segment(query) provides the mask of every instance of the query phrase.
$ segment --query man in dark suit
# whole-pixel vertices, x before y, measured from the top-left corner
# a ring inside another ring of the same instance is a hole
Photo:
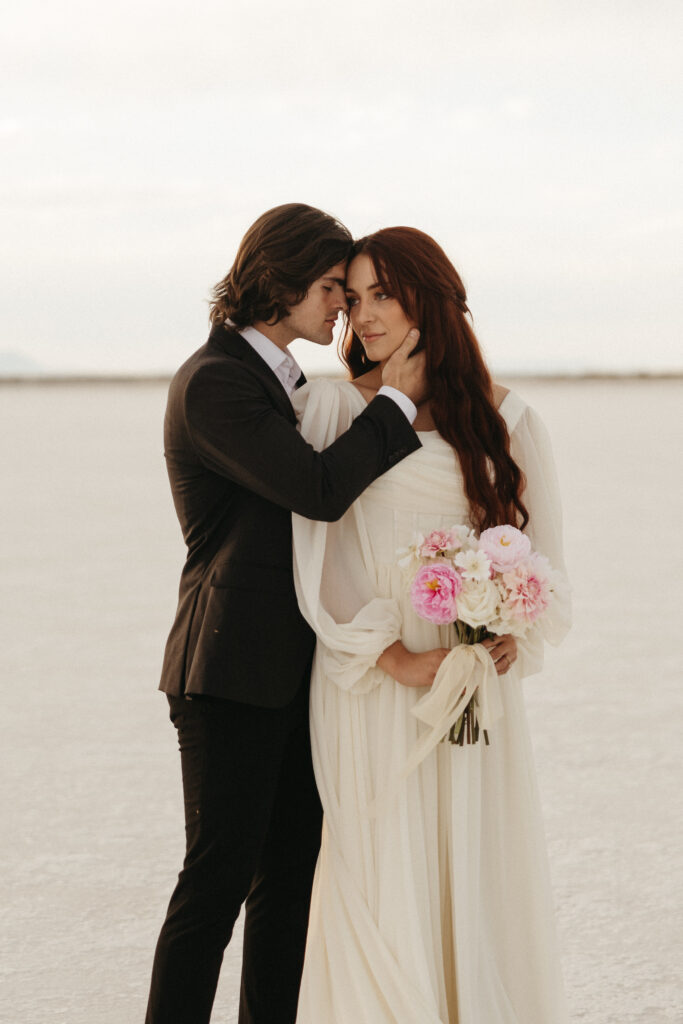
[[[298,610],[292,572],[290,512],[327,521],[336,520],[375,478],[420,446],[410,420],[424,385],[422,356],[407,360],[416,339],[409,339],[385,366],[384,387],[347,432],[322,453],[315,452],[299,435],[289,395],[303,378],[286,346],[297,337],[327,346],[339,312],[345,308],[344,276],[352,238],[344,227],[325,213],[300,204],[288,204],[265,213],[246,233],[229,274],[215,287],[210,338],[176,373],[170,388],[165,424],[165,450],[174,503],[188,549],[180,584],[177,613],[166,648],[161,682],[180,741],[185,807],[187,855],[157,944],[146,1024],[204,1024],[209,1021],[223,955],[242,905],[246,903],[239,1022],[243,1024],[294,1024],[313,876],[320,838],[321,812],[312,772],[308,726],[308,682],[315,637]]]

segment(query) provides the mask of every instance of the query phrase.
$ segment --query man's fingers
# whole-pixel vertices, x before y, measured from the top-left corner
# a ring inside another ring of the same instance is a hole
[[[401,344],[398,350],[406,359],[414,349],[418,342],[420,335],[418,328],[411,328]]]
[[[426,376],[426,364],[424,352],[416,353],[414,351],[419,339],[420,333],[417,328],[411,328],[400,345],[387,361],[382,370],[382,384],[391,386],[402,392],[418,406],[426,400],[428,390]]]

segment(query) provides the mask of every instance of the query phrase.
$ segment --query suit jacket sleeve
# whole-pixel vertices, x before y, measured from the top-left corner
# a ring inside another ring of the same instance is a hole
[[[225,368],[212,365],[199,368],[189,381],[184,394],[186,424],[196,455],[204,466],[272,502],[310,519],[333,521],[339,518],[364,489],[378,476],[420,447],[419,439],[403,413],[392,400],[383,396],[376,397],[355,420],[350,428],[323,452],[318,452],[304,440],[291,420],[276,408],[266,389],[250,369],[236,362]]]

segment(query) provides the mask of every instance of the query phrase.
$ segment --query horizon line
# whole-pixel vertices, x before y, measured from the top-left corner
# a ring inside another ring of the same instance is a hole
[[[41,384],[48,385],[71,384],[135,384],[170,383],[175,371],[107,373],[71,372],[60,373],[50,372],[18,373],[0,374],[0,385],[22,385]],[[499,371],[495,375],[509,380],[574,382],[597,380],[638,380],[647,381],[683,379],[683,369],[673,370],[585,370],[571,371],[565,370],[544,372],[535,370]],[[307,374],[309,381],[325,377],[332,379],[347,379],[345,373],[321,372],[313,371]]]

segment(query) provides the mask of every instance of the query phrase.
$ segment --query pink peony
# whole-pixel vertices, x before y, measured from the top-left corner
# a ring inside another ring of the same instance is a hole
[[[490,528],[482,532],[479,539],[479,550],[483,551],[490,560],[493,570],[497,572],[505,572],[513,569],[529,556],[531,549],[529,538],[518,529],[509,525]]]
[[[538,555],[532,555],[528,560],[509,572],[504,573],[502,579],[508,593],[504,602],[504,611],[515,619],[532,622],[545,611],[551,601],[552,589],[548,572],[549,567],[546,559]]]
[[[437,564],[420,567],[413,581],[410,593],[413,607],[420,617],[439,625],[446,624],[455,621],[457,614],[456,600],[463,587],[462,578],[450,565]]]
[[[426,558],[436,557],[454,551],[459,550],[462,546],[462,540],[455,528],[446,530],[435,530],[431,531],[418,547],[418,553],[421,557]]]

